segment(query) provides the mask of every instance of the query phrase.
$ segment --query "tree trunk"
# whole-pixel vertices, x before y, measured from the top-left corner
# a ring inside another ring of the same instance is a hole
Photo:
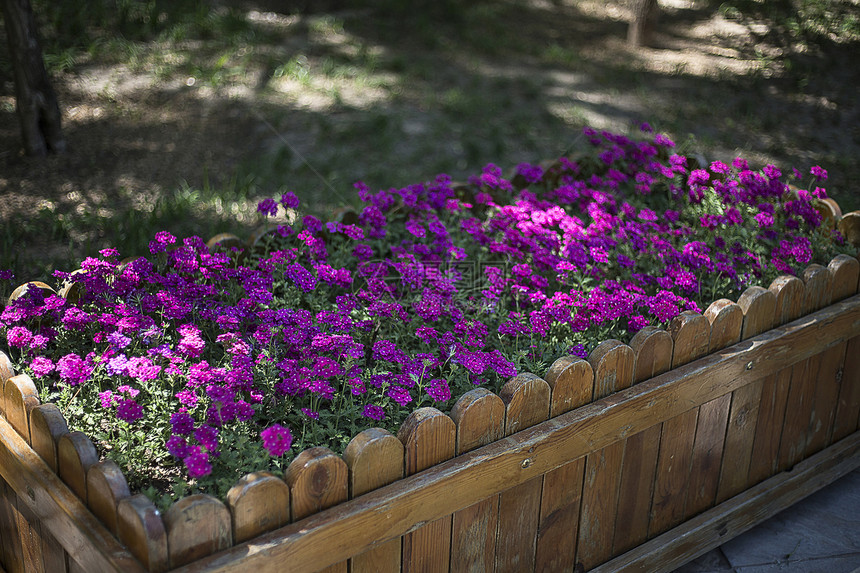
[[[61,115],[58,103],[45,68],[34,15],[29,0],[2,0],[3,16],[5,24],[15,79],[17,111],[21,125],[24,148],[28,155],[43,156],[50,152],[62,152],[66,148],[61,128]]]
[[[645,46],[650,44],[659,11],[659,7],[656,0],[634,0],[633,11],[633,17],[628,30],[628,43],[632,46]]]

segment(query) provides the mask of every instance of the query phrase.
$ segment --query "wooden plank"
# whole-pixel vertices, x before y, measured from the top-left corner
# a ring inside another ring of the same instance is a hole
[[[653,499],[655,476],[662,428],[662,424],[657,424],[626,439],[621,478],[618,507],[618,515],[624,518],[616,520],[612,554],[616,555],[629,550],[647,539],[651,505]]]
[[[794,365],[792,369],[791,379],[786,404],[786,414],[782,434],[778,459],[778,467],[780,471],[788,469],[801,460],[807,447],[808,429],[813,406],[815,393],[814,378],[819,362],[816,357]]]
[[[808,456],[821,450],[831,443],[835,416],[837,410],[842,379],[843,365],[847,348],[847,343],[843,343],[825,350],[820,356],[819,368],[815,376],[813,406],[810,418],[808,434],[808,442],[804,457]]]
[[[498,525],[499,496],[495,495],[453,514],[450,571],[490,571],[494,570],[496,536]],[[463,395],[454,405],[451,416],[457,427],[456,448],[457,455],[463,454],[502,438],[504,434],[505,405],[501,398],[484,388],[476,388]]]
[[[194,494],[183,498],[173,504],[164,515],[164,521],[170,566],[174,568],[184,565],[211,554],[228,548],[232,545],[230,515],[226,506],[218,499],[206,494]]]
[[[798,278],[794,276],[783,275],[775,279],[768,288],[776,296],[775,307],[775,315],[774,326],[780,326],[789,323],[801,317],[804,313],[805,297],[805,287],[803,282]]]
[[[849,338],[860,335],[860,296],[854,296],[795,322],[785,325],[590,404],[438,465],[417,476],[409,477],[334,508],[255,539],[252,547],[246,543],[181,569],[185,572],[196,571],[266,570],[268,560],[287,561],[295,571],[311,571],[410,532],[419,526],[469,506],[507,487],[519,484],[753,382]],[[528,458],[528,468],[521,465]]]
[[[456,427],[452,419],[434,408],[425,407],[411,413],[400,429],[397,436],[404,445],[405,451],[405,474],[411,476],[454,457],[456,440]],[[408,572],[448,572],[450,561],[451,526],[451,511],[438,516],[433,520],[403,537],[402,550],[402,570]]]
[[[842,381],[833,432],[833,441],[837,441],[849,435],[858,428],[858,418],[860,418],[860,337],[855,337],[848,341],[845,360],[842,373]]]
[[[8,379],[4,385],[5,403],[5,416],[14,429],[24,438],[25,442],[30,443],[30,436],[28,418],[28,411],[25,405],[25,401],[28,397],[37,399],[38,392],[33,382],[27,374],[19,374]]]
[[[587,403],[591,400],[593,391],[594,377],[592,366],[588,361],[574,356],[568,356],[557,359],[551,366],[543,378],[549,384],[551,392],[550,417],[558,416],[579,406]]]
[[[547,473],[543,479],[535,556],[535,571],[547,571],[571,570],[575,564],[575,553],[584,474],[585,458],[579,458]],[[555,361],[546,376],[551,392],[550,416],[554,417],[590,402],[594,385],[593,369],[588,361],[575,357],[565,357]]]
[[[858,281],[860,281],[860,262],[854,257],[844,254],[839,254],[831,260],[827,267],[832,277],[832,302],[837,302],[856,294],[858,289]]]
[[[593,395],[594,400],[605,397],[612,393],[628,387],[632,384],[633,376],[634,359],[633,350],[619,341],[611,339],[600,343],[590,354],[588,360],[593,367],[595,384]]]
[[[650,521],[649,526],[649,537],[663,532],[683,521],[688,484],[690,480],[690,473],[699,409],[695,408],[664,422],[662,429]]]
[[[15,492],[4,480],[0,480],[0,527],[3,556],[3,562],[7,570],[13,573],[26,573],[22,546],[17,496]]]
[[[654,491],[654,483],[662,428],[662,424],[658,424],[636,434],[626,440],[621,477],[618,507],[618,514],[625,517],[616,521],[613,543],[613,555],[626,551],[647,539],[651,507]],[[671,336],[668,332],[652,327],[647,327],[638,332],[630,342],[635,355],[634,383],[638,383],[668,371],[671,367],[674,343]]]
[[[785,424],[786,409],[793,368],[787,368],[765,378],[763,382],[761,398],[758,414],[748,477],[748,483],[753,484],[758,483],[777,473],[779,465],[779,451],[783,428]]]
[[[714,505],[718,486],[731,400],[731,395],[728,394],[700,406],[693,448],[689,483],[687,487],[684,513],[684,517],[690,517],[698,514]]]
[[[593,453],[588,454],[586,459],[576,560],[588,569],[611,557],[619,499],[619,489],[621,478],[625,441],[621,440]],[[598,345],[588,358],[595,371],[595,396],[607,396],[632,386],[635,356],[632,349],[613,339]]]
[[[694,447],[698,420],[698,408],[694,408],[664,422],[661,433],[660,445],[648,531],[648,536],[653,536],[675,526],[683,520]],[[677,367],[690,362],[708,353],[711,337],[711,323],[709,318],[692,312],[686,312],[673,319],[668,328],[673,340],[672,367]],[[710,429],[703,428],[703,433],[710,433]]]
[[[58,473],[59,465],[57,447],[57,443],[62,435],[69,433],[67,423],[59,409],[54,403],[37,405],[30,413],[30,425],[31,447],[45,462],[54,473]]]
[[[89,511],[78,497],[73,494],[11,427],[5,419],[0,418],[0,474],[18,495],[20,500],[42,522],[44,535],[45,527],[77,562],[89,571],[116,571],[124,573],[143,571],[142,567],[131,555]]]
[[[60,437],[58,444],[58,475],[69,488],[82,502],[86,503],[87,497],[86,475],[89,468],[98,462],[98,454],[95,447],[86,435],[78,431],[73,431]]]
[[[710,304],[704,315],[710,325],[709,352],[716,352],[733,345],[740,341],[743,322],[743,311],[739,305],[727,299],[721,299]]]
[[[823,308],[830,304],[832,296],[832,276],[826,267],[816,264],[811,264],[805,270],[803,276],[807,294],[804,307],[807,314]]]
[[[634,361],[633,384],[638,383],[668,371],[671,367],[671,361],[673,349],[673,341],[671,335],[664,330],[651,326],[641,329],[632,339],[630,345],[635,357]]]
[[[7,354],[0,350],[0,389],[5,382],[7,380],[15,375],[15,371],[11,361]]]
[[[707,318],[692,311],[685,311],[670,321],[668,331],[674,341],[672,363],[674,369],[708,353],[710,342],[710,324]]]
[[[371,428],[360,433],[350,441],[344,453],[344,460],[349,470],[349,494],[351,499],[404,478],[404,448],[399,439],[385,430],[378,428]],[[401,566],[401,539],[395,539],[381,546],[352,558],[350,565],[350,573],[369,573],[377,571],[399,571]]]
[[[28,573],[55,573],[47,569],[43,558],[43,542],[40,522],[32,512],[22,503],[17,503],[17,509],[18,529],[21,542],[23,562],[24,570]]]
[[[292,521],[298,521],[306,517],[348,500],[348,469],[345,462],[330,450],[323,447],[314,447],[301,452],[290,464],[285,473],[285,481],[290,486],[291,516]],[[344,560],[322,570],[326,573],[346,573],[349,563]]]
[[[167,535],[161,515],[152,502],[144,494],[137,494],[119,501],[117,510],[118,518],[118,538],[122,543],[150,573],[162,573],[168,569],[169,561]]]
[[[837,443],[799,464],[793,471],[780,473],[702,514],[595,569],[591,573],[668,573],[695,558],[725,543],[847,474],[860,467],[860,432]]]
[[[725,441],[723,461],[715,500],[719,503],[744,490],[748,484],[749,472],[764,384],[764,379],[759,379],[745,387],[737,390],[733,393]],[[760,287],[750,287],[739,297],[738,304],[745,313],[741,335],[742,340],[747,340],[771,329],[776,318],[776,296],[771,290]]]
[[[226,502],[231,515],[232,537],[233,543],[240,543],[290,522],[290,490],[288,485],[280,478],[269,472],[254,472],[241,477],[228,492]]]
[[[94,515],[100,519],[110,532],[116,536],[118,532],[117,525],[117,505],[119,501],[131,495],[125,477],[119,467],[112,460],[106,459],[95,464],[88,469],[86,482],[87,492],[87,504]]]
[[[530,571],[535,568],[537,534],[539,525],[542,476],[538,476],[502,492],[499,497],[498,524],[495,566],[496,573]],[[544,380],[532,374],[521,374],[508,381],[499,394],[506,407],[505,426],[505,435],[510,435],[544,421],[549,417],[550,405],[550,387]],[[528,458],[521,463],[527,467],[532,463]]]

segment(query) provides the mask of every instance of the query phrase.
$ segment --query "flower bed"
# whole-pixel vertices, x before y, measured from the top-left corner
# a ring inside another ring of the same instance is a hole
[[[522,453],[501,437],[553,418],[557,428],[569,409],[595,421],[603,416],[573,409],[584,404],[621,404],[626,387],[760,333],[857,292],[857,259],[843,255],[806,268],[804,279],[777,277],[768,289],[746,286],[833,256],[852,227],[821,189],[791,191],[774,166],[755,174],[741,161],[695,170],[659,135],[646,143],[589,131],[597,152],[577,160],[563,159],[546,168],[522,165],[510,181],[491,165],[465,186],[447,180],[374,194],[359,186],[364,210],[324,225],[312,216],[298,220],[296,197],[288,193],[280,201],[287,215],[251,240],[183,241],[161,232],[151,244],[152,258],[121,263],[115,250],[87,260],[56,297],[48,286],[18,290],[1,316],[11,356],[4,393],[6,418],[80,499],[151,569],[176,567],[276,528],[342,502],[492,441],[505,464]],[[425,560],[490,556],[499,568],[538,558],[536,535],[551,541],[561,534],[540,516],[573,523],[575,559],[590,568],[770,476],[857,429],[839,399],[854,400],[855,377],[846,382],[834,373],[851,370],[854,303],[835,307],[809,326],[770,336],[791,338],[793,357],[776,362],[762,355],[771,342],[716,360],[716,371],[764,362],[771,378],[742,377],[697,396],[685,388],[716,376],[705,366],[698,378],[678,369],[630,389],[633,408],[652,390],[672,404],[653,417],[606,429],[606,437],[536,464],[530,456],[519,461],[521,473],[449,496],[468,505],[429,504],[434,521],[421,528],[401,520],[388,532],[367,528],[363,549],[387,539],[406,568],[425,570]],[[481,508],[487,546],[435,547],[439,539],[457,541],[458,514],[487,497],[498,500]],[[791,427],[777,401],[795,395],[811,428]],[[57,406],[37,406],[38,396],[55,402],[111,458],[98,463],[99,451],[81,432],[69,432]],[[12,506],[34,512],[21,481],[6,477]],[[806,372],[823,364],[834,379],[820,399]],[[325,560],[357,555],[344,547],[340,554],[301,553],[309,569]],[[657,456],[656,444],[690,463],[686,474]],[[683,474],[704,482],[674,503]],[[488,470],[467,456],[458,479]],[[816,331],[826,337],[807,347],[791,333]],[[625,501],[625,479],[651,490]],[[621,507],[639,516],[638,525],[614,522]],[[717,295],[742,292],[737,304],[722,299],[698,314]],[[62,543],[75,561],[97,558]],[[753,424],[760,409],[776,408],[769,421]],[[268,199],[259,211],[276,216],[280,204]],[[146,481],[161,482],[143,495],[130,495]],[[112,459],[131,469],[132,489]],[[406,496],[403,508],[414,514],[414,496]],[[632,474],[649,468],[656,481]],[[814,167],[812,179],[822,181],[827,173]],[[564,488],[552,480],[585,484]],[[610,512],[595,520],[597,505]],[[11,509],[6,523],[20,523]],[[518,372],[546,372],[543,378]]]

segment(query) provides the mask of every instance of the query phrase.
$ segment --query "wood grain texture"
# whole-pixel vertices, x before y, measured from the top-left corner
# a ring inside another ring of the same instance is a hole
[[[206,494],[194,494],[183,498],[173,504],[164,515],[164,525],[167,539],[170,567],[176,568],[211,554],[228,548],[232,545],[230,513],[226,506],[218,499]]]
[[[398,437],[405,447],[405,475],[413,475],[454,457],[456,441],[456,427],[452,419],[435,409],[430,407],[417,410],[411,413],[398,432]],[[443,572],[449,570],[450,560],[451,527],[452,519],[451,515],[443,515],[403,537],[402,550],[402,568],[404,572]]]
[[[149,499],[144,494],[137,494],[119,501],[117,510],[118,520],[118,538],[122,543],[150,573],[162,573],[168,569],[169,562],[167,534],[161,514]]]
[[[776,311],[776,297],[772,291],[759,287],[750,287],[738,298],[738,306],[742,309],[744,316],[741,339],[746,340],[773,328]]]
[[[761,400],[757,421],[749,472],[749,483],[754,484],[764,480],[775,474],[778,470],[779,462],[779,450],[786,414],[786,408],[791,380],[792,368],[787,368],[765,378],[763,382]]]
[[[592,573],[668,573],[697,557],[723,544],[845,475],[860,466],[860,435],[852,435],[851,439],[834,445],[799,464],[794,471],[781,473],[745,491],[741,494],[688,521],[676,528],[595,569]]]
[[[594,370],[594,386],[593,399],[597,400],[610,394],[629,387],[633,382],[634,354],[631,348],[617,340],[611,339],[600,343],[589,355],[588,360]]]
[[[802,459],[807,446],[809,423],[814,405],[815,389],[814,380],[819,364],[818,355],[792,366],[792,374],[786,406],[786,415],[780,445],[778,468],[780,471],[789,469]]]
[[[555,360],[545,375],[544,379],[549,385],[551,392],[550,417],[558,416],[590,401],[593,393],[594,377],[592,366],[588,361],[574,356],[567,356]]]
[[[803,315],[805,302],[805,286],[802,280],[794,276],[783,275],[774,279],[768,289],[776,296],[775,307],[775,311],[774,326],[780,326],[793,321]]]
[[[831,275],[832,287],[832,298],[831,302],[837,302],[854,295],[858,290],[858,282],[860,282],[860,262],[857,258],[844,254],[840,254],[832,259],[827,268]]]
[[[314,447],[303,451],[291,462],[285,473],[285,480],[291,491],[291,521],[297,521],[346,500],[348,496],[348,469],[344,461],[328,448]]]
[[[3,564],[10,573],[26,573],[22,543],[22,533],[20,529],[20,516],[18,510],[18,500],[15,491],[4,481],[0,479],[0,525],[2,549]]]
[[[806,297],[804,307],[806,314],[810,313],[823,308],[830,304],[832,296],[832,277],[827,268],[817,264],[812,264],[807,267],[803,274],[803,278],[806,289]]]
[[[18,530],[21,543],[24,569],[27,573],[54,573],[46,567],[43,550],[44,543],[40,521],[24,503],[18,503],[17,508]]]
[[[699,409],[696,408],[663,422],[660,443],[660,448],[655,479],[655,486],[649,526],[649,536],[654,536],[667,530],[683,521],[688,484],[690,480],[690,473]]]
[[[709,343],[709,352],[716,352],[740,342],[743,323],[743,311],[739,305],[727,299],[721,299],[712,303],[706,310],[704,314],[710,325],[711,329]]]
[[[688,518],[714,506],[719,480],[731,399],[728,394],[700,406],[692,454],[690,477],[686,498],[684,513]]]
[[[670,333],[656,327],[648,326],[636,333],[632,339],[630,345],[634,355],[634,361],[633,384],[638,383],[668,371],[671,367],[673,348],[673,341]]]
[[[618,506],[620,482],[625,441],[618,441],[594,453],[587,456],[579,528],[579,537],[576,556],[577,566],[582,565],[586,571],[611,558]]]
[[[57,444],[61,436],[69,432],[66,421],[59,409],[54,403],[38,405],[30,413],[30,425],[31,447],[56,474],[58,470],[58,463]]]
[[[660,444],[662,424],[657,424],[626,439],[619,494],[618,515],[623,517],[616,520],[613,544],[613,554],[618,554],[629,550],[647,539],[651,507],[654,491],[654,481]]]
[[[227,493],[226,502],[231,515],[232,537],[233,543],[240,543],[268,531],[274,530],[290,521],[290,489],[284,480],[269,472],[254,472],[241,477]]]
[[[773,330],[669,372],[500,440],[349,502],[255,539],[252,548],[246,543],[181,569],[182,573],[205,570],[209,573],[253,569],[258,573],[274,569],[266,563],[288,561],[295,571],[312,571],[409,532],[418,526],[479,502],[512,485],[523,483],[584,455],[596,451],[810,357],[836,341],[860,336],[860,298],[856,295],[800,320]],[[346,536],[351,540],[349,546],[336,542]],[[531,460],[526,469],[521,465],[525,459]]]
[[[2,385],[8,379],[15,375],[15,372],[11,361],[8,356],[5,352],[0,351],[0,388]]]
[[[43,538],[46,529],[64,547],[71,557],[89,571],[108,571],[128,572],[143,571],[139,563],[123,548],[74,493],[60,481],[58,477],[12,428],[4,418],[0,418],[0,474],[18,496],[19,501],[41,519]]]
[[[845,362],[843,366],[842,381],[833,433],[833,442],[837,441],[853,433],[858,427],[858,419],[860,419],[860,337],[855,337],[848,341],[847,346]]]
[[[847,241],[856,247],[860,247],[860,211],[855,211],[844,214],[843,216],[839,221],[837,226],[839,231],[846,240]]]
[[[710,324],[707,318],[692,311],[684,311],[670,322],[668,331],[672,338],[674,343],[672,361],[672,367],[676,368],[692,361],[708,353],[710,342]]]
[[[717,491],[716,502],[720,503],[744,490],[747,485],[753,445],[764,380],[759,380],[733,391],[728,425],[725,441],[725,446],[719,484]]]
[[[572,570],[575,565],[576,547],[582,488],[584,478],[585,458],[579,458],[548,473],[544,476],[535,554],[535,571],[548,573],[558,571]]]
[[[452,408],[451,417],[456,426],[456,453],[459,455],[502,438],[505,434],[505,403],[501,398],[485,388],[475,388],[459,398]]]
[[[59,438],[57,447],[58,453],[58,476],[81,501],[86,504],[87,500],[87,492],[86,477],[88,469],[98,462],[98,454],[95,447],[86,435],[78,431],[74,431],[63,435]]]
[[[496,536],[498,525],[499,496],[495,495],[453,514],[452,522],[451,571],[477,572],[482,571],[492,571],[494,567]],[[476,388],[463,395],[454,405],[451,416],[457,427],[456,452],[460,455],[500,439],[504,436],[505,405],[501,398],[484,388]]]
[[[131,496],[125,477],[119,467],[111,459],[105,459],[91,466],[87,472],[87,505],[95,516],[99,518],[109,531],[114,535],[118,535],[117,508],[118,501]]]
[[[843,366],[848,343],[841,343],[825,350],[821,355],[818,370],[815,376],[813,406],[809,422],[809,430],[808,441],[804,456],[807,457],[823,449],[831,443],[834,423],[843,376]]]
[[[27,443],[30,444],[30,436],[28,418],[28,411],[24,401],[28,398],[33,398],[37,400],[38,392],[33,382],[27,374],[20,374],[10,378],[6,381],[4,386],[5,402],[5,416],[12,426]]]
[[[533,570],[535,566],[535,540],[537,536],[540,512],[542,477],[538,476],[502,492],[499,497],[498,526],[495,567],[497,573],[507,572],[514,573],[526,570]],[[550,405],[550,387],[542,378],[528,374],[521,374],[508,381],[499,394],[506,406],[505,434],[509,436],[544,421],[549,417]],[[522,463],[527,468],[532,462],[527,457]]]
[[[344,460],[349,470],[349,490],[351,499],[355,498],[403,478],[405,474],[404,463],[404,447],[401,441],[387,431],[379,428],[371,428],[360,433],[349,442],[344,454]],[[369,573],[377,571],[399,571],[401,563],[401,555],[402,543],[400,539],[396,539],[355,557],[350,562],[350,573]]]

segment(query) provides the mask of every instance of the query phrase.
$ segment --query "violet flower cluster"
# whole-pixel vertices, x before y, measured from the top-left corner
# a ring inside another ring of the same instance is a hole
[[[446,410],[457,396],[478,384],[496,389],[522,370],[540,373],[556,358],[570,354],[583,356],[609,336],[625,340],[647,325],[663,325],[684,310],[700,311],[711,301],[826,259],[845,246],[837,232],[823,228],[817,201],[824,198],[825,170],[812,167],[813,190],[791,189],[775,166],[753,172],[744,160],[701,166],[674,152],[674,144],[660,133],[643,140],[587,129],[593,151],[544,166],[522,164],[509,179],[493,164],[462,185],[441,174],[432,182],[376,192],[356,183],[361,209],[328,224],[312,216],[277,219],[251,248],[210,251],[197,236],[180,241],[164,230],[150,243],[150,256],[123,262],[112,248],[82,262],[81,271],[56,277],[79,285],[78,297],[64,298],[35,289],[9,303],[0,314],[0,331],[13,359],[50,393],[66,389],[69,399],[90,400],[86,410],[144,431],[195,479],[201,480],[221,464],[236,462],[232,451],[249,441],[269,454],[240,460],[244,472],[263,468],[300,446],[325,445],[338,449],[359,429],[380,424],[393,428],[413,409],[428,404]],[[264,199],[257,209],[265,218],[297,213],[299,200],[290,192],[279,199]]]

